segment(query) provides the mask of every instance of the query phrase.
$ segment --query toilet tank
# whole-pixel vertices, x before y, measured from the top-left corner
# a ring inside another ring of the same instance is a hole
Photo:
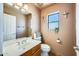
[[[34,39],[37,40],[41,41],[41,36],[40,32],[35,32],[34,35]]]

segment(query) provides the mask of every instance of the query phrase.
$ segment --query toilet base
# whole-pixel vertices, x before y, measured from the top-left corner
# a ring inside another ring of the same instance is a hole
[[[42,51],[41,56],[49,56],[48,53],[49,52],[43,52]]]

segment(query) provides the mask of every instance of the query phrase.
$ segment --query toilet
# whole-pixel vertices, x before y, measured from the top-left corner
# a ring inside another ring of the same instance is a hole
[[[48,56],[48,54],[50,50],[50,46],[46,44],[41,44],[41,51],[43,51],[41,52],[41,56]],[[37,40],[41,41],[41,36],[39,34],[38,37],[36,37],[37,35],[36,33],[34,33],[34,39]],[[40,34],[40,33],[39,33]]]
[[[41,56],[48,56],[48,54],[50,50],[50,46],[46,44],[41,44],[41,49],[42,53],[41,51]]]

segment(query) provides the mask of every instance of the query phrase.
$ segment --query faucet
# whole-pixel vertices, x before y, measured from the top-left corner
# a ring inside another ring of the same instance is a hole
[[[20,45],[20,42],[15,42],[19,45]]]
[[[23,39],[22,44],[25,44],[26,42],[26,40],[24,40]]]

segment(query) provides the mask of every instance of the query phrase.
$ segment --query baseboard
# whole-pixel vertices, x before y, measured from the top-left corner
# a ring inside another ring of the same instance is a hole
[[[57,56],[55,54],[50,51],[49,54],[49,56]]]

